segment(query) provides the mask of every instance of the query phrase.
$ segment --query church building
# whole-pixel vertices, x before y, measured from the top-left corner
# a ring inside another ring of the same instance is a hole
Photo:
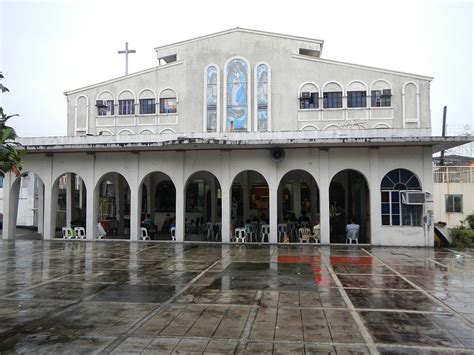
[[[36,202],[34,208],[38,231],[45,240],[60,237],[62,227],[83,226],[88,240],[96,239],[98,221],[105,227],[109,238],[141,239],[142,223],[148,214],[157,226],[156,238],[171,240],[170,228],[177,242],[201,240],[227,243],[233,241],[237,229],[252,225],[254,229],[247,229],[246,242],[288,242],[299,243],[298,227],[319,224],[321,244],[346,243],[346,225],[351,221],[360,226],[358,243],[381,245],[433,246],[432,153],[470,142],[469,137],[434,137],[431,133],[430,100],[430,77],[326,59],[322,58],[324,41],[316,39],[236,28],[155,48],[158,62],[156,67],[66,92],[67,104],[67,135],[62,137],[32,137],[19,140],[27,151],[22,177],[6,174],[4,182],[4,207],[3,238],[15,238],[19,194],[23,181],[34,174]]]

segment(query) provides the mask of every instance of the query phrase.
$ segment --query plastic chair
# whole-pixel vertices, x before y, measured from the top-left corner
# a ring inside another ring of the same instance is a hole
[[[288,232],[288,228],[287,224],[283,223],[277,225],[277,228],[278,242],[281,242],[281,240],[286,233]]]
[[[355,241],[356,244],[358,244],[359,234],[359,230],[353,229],[352,229],[348,231],[346,237],[346,243],[352,244],[352,241]]]
[[[83,227],[75,227],[74,230],[76,237],[76,239],[86,239],[85,228]]]
[[[141,240],[150,240],[150,236],[149,236],[147,228],[143,227],[140,228],[141,234]]]
[[[320,225],[317,225],[313,227],[313,233],[312,237],[315,243],[321,243],[321,236],[320,229]]]
[[[312,237],[311,230],[308,228],[300,228],[298,232],[299,233],[299,237],[300,243],[305,243],[303,242],[309,243],[309,242]]]
[[[207,234],[206,239],[209,240],[213,240],[214,238],[214,224],[210,222],[207,222]]]
[[[265,242],[265,237],[267,240],[267,242],[269,242],[270,228],[271,227],[267,224],[263,224],[261,227],[261,242]]]
[[[62,235],[63,239],[72,239],[74,237],[74,233],[72,229],[73,228],[67,227],[62,227]]]
[[[246,232],[245,228],[236,228],[235,231],[235,238],[236,242],[240,242],[245,243],[246,239]]]
[[[256,230],[255,230],[253,225],[251,224],[245,224],[245,228],[246,236],[248,236],[249,240],[253,242],[255,238],[255,242],[256,240]]]
[[[172,240],[172,241],[176,241],[176,227],[172,227],[171,229],[170,227],[170,232]]]

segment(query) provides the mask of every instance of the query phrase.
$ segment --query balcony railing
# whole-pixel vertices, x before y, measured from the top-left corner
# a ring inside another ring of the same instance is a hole
[[[468,166],[434,166],[434,183],[474,183],[474,167]]]

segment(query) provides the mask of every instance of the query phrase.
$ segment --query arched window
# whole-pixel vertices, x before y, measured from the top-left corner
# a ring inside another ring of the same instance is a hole
[[[155,93],[151,90],[149,89],[145,89],[140,92],[139,97],[139,113],[142,114],[155,114],[156,112],[156,97]]]
[[[261,64],[257,65],[255,70],[256,94],[255,92],[256,98],[255,107],[257,108],[256,112],[257,116],[255,124],[255,131],[270,131],[270,109],[269,105],[270,95],[270,70],[267,64]]]
[[[108,91],[104,91],[106,92],[101,92],[98,96],[96,102],[96,106],[98,110],[98,115],[101,116],[113,116],[114,114],[114,97],[112,93]]]
[[[421,191],[421,185],[417,177],[411,171],[404,169],[395,169],[386,174],[382,180],[381,185],[381,203],[382,225],[403,226],[422,226],[422,220],[423,206],[420,204],[411,204],[408,198],[407,192],[414,191]]]
[[[347,107],[350,108],[367,107],[367,86],[363,82],[359,81],[354,81],[349,83],[347,87]]]
[[[306,82],[300,86],[299,95],[300,105],[300,109],[315,109],[319,108],[319,87],[314,83],[310,82]]]
[[[326,108],[342,108],[342,97],[343,91],[341,85],[335,82],[330,82],[325,85],[323,91],[323,107]]]
[[[160,104],[160,113],[162,114],[177,113],[177,96],[174,90],[170,89],[165,89],[160,92],[160,98],[159,96]]]
[[[119,107],[119,115],[133,115],[135,112],[135,99],[134,95],[131,91],[125,90],[119,94],[119,101],[118,99]]]
[[[206,96],[205,109],[206,113],[205,120],[206,124],[205,129],[208,132],[214,132],[218,130],[218,118],[219,96],[218,84],[219,82],[219,74],[217,66],[209,66],[206,70]]]
[[[375,80],[371,85],[371,107],[391,107],[391,97],[392,97],[390,84],[384,80]]]
[[[226,131],[245,131],[248,129],[249,111],[249,66],[247,61],[237,58],[231,60],[226,67],[226,118]]]

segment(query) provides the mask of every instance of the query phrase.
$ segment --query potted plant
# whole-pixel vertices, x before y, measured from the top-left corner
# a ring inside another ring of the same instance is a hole
[[[473,228],[474,230],[474,213],[469,214],[465,219],[465,222],[467,222],[472,230]]]

